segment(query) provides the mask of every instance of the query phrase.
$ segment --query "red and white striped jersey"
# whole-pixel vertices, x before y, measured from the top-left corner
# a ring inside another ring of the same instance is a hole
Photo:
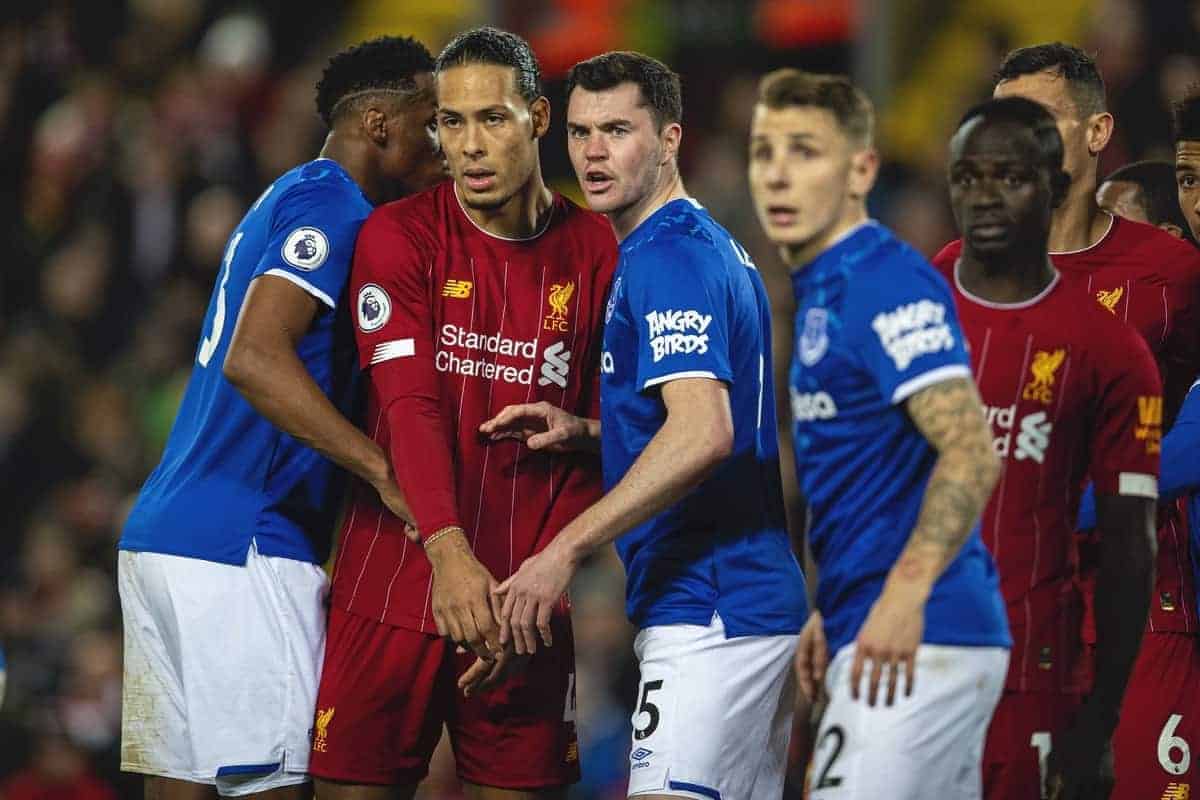
[[[1168,430],[1188,391],[1200,371],[1200,253],[1193,246],[1153,226],[1113,216],[1108,230],[1096,244],[1078,251],[1049,253],[1065,283],[1075,284],[1114,317],[1128,323],[1138,331],[1154,355],[1163,385],[1163,418]],[[1200,624],[1192,599],[1195,594],[1187,534],[1177,512],[1160,515],[1154,591],[1147,630],[1154,632],[1199,632]],[[961,241],[955,240],[934,257],[934,264],[947,275],[961,253]],[[1094,571],[1094,557],[1086,547],[1082,557],[1085,574]],[[1094,642],[1094,625],[1089,613],[1084,636]]]
[[[1002,475],[982,517],[982,536],[997,562],[1014,642],[1006,688],[1018,691],[1072,691],[1080,689],[1082,605],[1077,578],[1075,525],[1082,486],[1090,478],[1099,493],[1157,497],[1162,404],[1160,381],[1148,347],[1134,331],[1058,276],[1039,296],[1019,304],[992,304],[965,291],[952,270],[950,275],[963,330],[970,344],[972,367],[1003,466]]]
[[[495,237],[475,225],[460,204],[452,182],[447,182],[423,194],[380,207],[367,220],[358,239],[351,281],[360,364],[366,372],[367,396],[366,430],[388,454],[424,537],[447,525],[462,525],[478,559],[502,581],[600,495],[601,477],[596,456],[535,453],[513,440],[492,442],[478,432],[480,424],[508,405],[545,400],[580,416],[599,417],[598,379],[604,302],[617,257],[616,241],[608,221],[557,196],[542,231],[525,240]],[[355,487],[342,532],[333,585],[333,602],[344,610],[401,627],[436,633],[430,607],[431,571],[422,547],[407,540],[399,520],[383,509],[373,488],[360,483]]]

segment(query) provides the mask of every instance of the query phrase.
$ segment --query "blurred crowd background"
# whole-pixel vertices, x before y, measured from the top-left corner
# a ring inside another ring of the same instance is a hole
[[[879,143],[886,165],[872,200],[872,212],[929,255],[954,236],[943,180],[945,141],[961,110],[990,91],[990,72],[1010,47],[1061,38],[1095,52],[1108,84],[1118,132],[1104,159],[1108,169],[1139,158],[1170,156],[1168,104],[1200,79],[1200,3],[1164,0],[761,0],[390,0],[331,3],[254,0],[6,0],[0,15],[0,233],[5,263],[0,269],[0,615],[0,641],[8,657],[8,689],[0,714],[0,799],[140,797],[140,781],[118,773],[122,643],[115,579],[115,545],[126,509],[161,451],[194,355],[199,327],[227,237],[252,199],[277,175],[317,154],[324,132],[314,109],[313,86],[327,57],[349,43],[381,33],[415,34],[435,52],[459,29],[488,22],[528,36],[542,60],[556,123],[541,152],[554,188],[575,193],[563,143],[561,78],[571,63],[604,50],[629,47],[659,56],[682,74],[685,93],[683,171],[688,187],[748,248],[774,285],[776,315],[790,314],[786,276],[756,227],[745,183],[746,136],[758,74],[783,65],[855,74],[879,105]],[[624,615],[620,567],[603,557],[582,573],[574,589],[583,780],[572,798],[624,798],[630,714],[637,677]],[[423,797],[457,798],[452,771],[443,753]],[[786,334],[776,361],[788,358]]]

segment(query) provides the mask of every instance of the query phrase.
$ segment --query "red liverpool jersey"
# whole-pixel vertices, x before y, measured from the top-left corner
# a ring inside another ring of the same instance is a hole
[[[1149,346],[1157,362],[1164,389],[1163,419],[1168,429],[1200,368],[1200,253],[1194,247],[1153,226],[1113,216],[1108,231],[1095,245],[1078,251],[1049,253],[1053,262],[1063,275],[1064,283],[1078,285],[1115,317],[1132,324]],[[1195,597],[1188,542],[1175,515],[1160,516],[1155,582],[1148,631],[1196,632],[1200,626],[1191,598]],[[947,275],[962,252],[961,241],[956,239],[935,256],[934,264]],[[1086,626],[1089,639],[1093,636],[1091,620]],[[1092,558],[1084,554],[1085,569]]]
[[[997,562],[1014,641],[1006,688],[1018,691],[1080,691],[1081,605],[1075,566],[1075,524],[1082,484],[1090,477],[1099,493],[1157,497],[1160,434],[1161,386],[1151,354],[1136,332],[1057,277],[1037,298],[1018,304],[992,304],[967,293],[951,272],[961,324],[971,346],[971,363],[1004,470],[982,518],[982,536]]]
[[[589,455],[556,455],[532,452],[514,440],[490,441],[479,433],[479,425],[509,404],[545,401],[582,416],[598,417],[598,376],[605,297],[618,254],[610,223],[556,195],[543,229],[527,239],[507,239],[486,233],[467,216],[450,181],[422,194],[378,208],[359,233],[351,279],[360,363],[367,377],[366,430],[388,455],[424,537],[450,524],[463,527],[478,559],[502,581],[600,495],[599,459]],[[333,602],[346,611],[410,629],[437,632],[430,609],[431,570],[421,545],[408,541],[397,518],[384,511],[373,488],[358,484],[347,514],[334,574]]]

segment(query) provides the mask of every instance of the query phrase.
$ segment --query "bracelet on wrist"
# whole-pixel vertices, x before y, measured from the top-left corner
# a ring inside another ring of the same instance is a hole
[[[423,540],[423,546],[427,548],[439,539],[455,531],[460,531],[463,529],[456,525],[452,525],[441,528],[435,531]]]

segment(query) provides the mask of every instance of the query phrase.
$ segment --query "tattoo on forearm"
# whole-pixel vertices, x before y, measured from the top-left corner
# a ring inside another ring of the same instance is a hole
[[[927,568],[931,557],[937,560],[939,572],[955,555],[967,537],[987,502],[999,471],[999,466],[992,450],[991,438],[978,394],[972,380],[961,378],[939,383],[914,395],[908,402],[907,409],[915,425],[940,455],[926,489],[917,523],[896,567],[904,574],[917,574]]]

